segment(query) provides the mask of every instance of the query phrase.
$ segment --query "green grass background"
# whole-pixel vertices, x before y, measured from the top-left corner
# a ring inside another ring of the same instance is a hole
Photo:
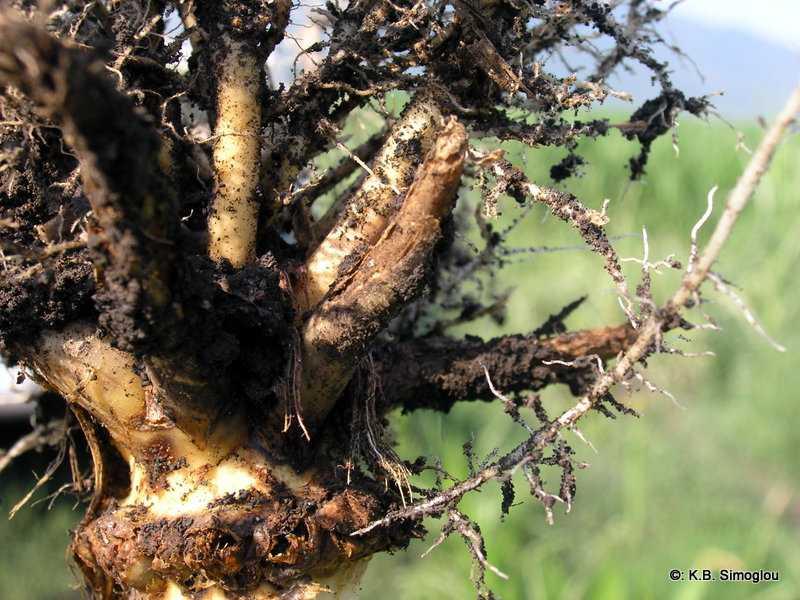
[[[511,514],[501,522],[499,489],[493,485],[464,499],[462,508],[480,523],[491,561],[510,576],[508,582],[487,574],[488,583],[504,600],[668,598],[683,600],[743,598],[800,599],[800,431],[798,423],[800,308],[797,279],[800,274],[800,140],[796,135],[784,145],[716,267],[738,285],[766,328],[790,350],[780,355],[751,330],[727,300],[709,290],[707,311],[717,319],[724,331],[689,334],[692,341],[674,343],[687,351],[713,350],[717,357],[693,358],[662,356],[651,359],[650,380],[670,390],[688,409],[680,410],[665,397],[642,391],[624,399],[641,411],[642,419],[590,416],[581,427],[599,453],[572,439],[578,458],[591,465],[578,473],[578,493],[570,515],[557,507],[555,525],[547,526],[542,509],[521,485]],[[641,183],[627,184],[625,162],[638,149],[613,132],[605,139],[580,145],[588,161],[583,177],[566,181],[566,187],[595,209],[609,197],[610,235],[634,234],[616,243],[621,255],[641,257],[641,227],[648,228],[652,261],[672,253],[685,262],[690,228],[704,210],[708,188],[719,185],[716,215],[749,156],[736,146],[736,133],[724,125],[683,118],[680,127],[680,156],[676,157],[668,138],[656,142],[647,175]],[[590,298],[568,322],[575,328],[619,322],[624,318],[598,256],[575,249],[559,253],[530,255],[502,270],[500,284],[513,288],[507,321],[501,328],[486,319],[459,330],[485,336],[530,330],[569,301],[588,292]],[[66,501],[47,513],[38,508],[23,510],[12,522],[0,519],[0,599],[22,600],[70,598],[71,575],[64,559],[68,528],[78,515]],[[459,537],[453,537],[423,560],[419,556],[437,536],[439,523],[431,521],[427,539],[413,542],[407,551],[375,557],[364,581],[362,597],[418,600],[473,597],[470,560]],[[402,456],[437,455],[452,474],[467,474],[461,446],[472,434],[480,457],[494,448],[508,449],[522,437],[498,405],[464,402],[447,415],[424,412],[393,418]],[[510,246],[575,246],[581,243],[573,229],[536,207],[510,237]],[[737,568],[779,570],[781,583],[669,583],[670,568]],[[535,181],[548,184],[548,168],[563,156],[563,150],[524,149],[509,143],[507,155]],[[551,416],[568,407],[571,400],[565,390],[551,389],[542,394]],[[653,277],[656,296],[664,299],[677,285],[677,273]],[[23,493],[22,481],[0,481],[4,508]],[[515,216],[519,209],[508,199],[501,206],[500,226]],[[753,148],[762,134],[756,127],[744,126],[746,142]],[[636,265],[627,264],[628,276],[635,282]],[[468,192],[461,201],[475,202]]]

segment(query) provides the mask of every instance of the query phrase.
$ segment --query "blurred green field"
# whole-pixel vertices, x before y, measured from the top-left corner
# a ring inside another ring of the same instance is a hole
[[[800,599],[800,432],[796,402],[800,385],[797,352],[800,347],[800,306],[796,280],[800,273],[800,140],[796,134],[782,149],[716,268],[737,285],[764,325],[790,351],[778,354],[744,322],[728,300],[709,291],[707,312],[716,318],[724,331],[691,334],[692,341],[674,343],[687,351],[713,350],[717,356],[693,359],[665,355],[651,360],[650,380],[670,390],[687,409],[680,410],[665,397],[642,391],[626,399],[642,413],[642,419],[590,417],[581,427],[599,453],[572,439],[579,458],[592,466],[578,473],[578,494],[570,515],[557,509],[555,526],[547,526],[541,506],[528,497],[525,485],[518,485],[517,503],[504,523],[500,521],[500,495],[496,485],[467,498],[461,507],[480,523],[492,562],[511,577],[506,582],[488,574],[489,585],[505,600],[668,598],[691,600],[725,598]],[[616,243],[621,255],[642,257],[641,227],[648,228],[651,261],[671,253],[686,261],[690,228],[705,208],[707,190],[718,183],[717,212],[748,157],[736,144],[736,134],[724,125],[685,118],[680,125],[680,157],[676,157],[668,138],[657,141],[645,181],[628,186],[625,164],[637,148],[614,134],[581,148],[588,161],[583,178],[566,181],[566,187],[595,209],[609,197],[610,235],[633,234]],[[486,336],[530,330],[568,302],[588,292],[590,298],[568,322],[574,329],[622,321],[623,317],[600,259],[586,251],[529,255],[502,270],[501,284],[514,287],[507,322],[501,327],[482,320],[460,331]],[[65,502],[49,513],[26,510],[10,523],[0,518],[0,599],[24,600],[66,599],[70,575],[64,560],[66,530],[76,515]],[[408,551],[374,558],[365,580],[362,597],[418,600],[474,597],[468,554],[456,536],[422,560],[420,555],[438,534],[438,523],[430,522],[428,539],[412,543]],[[402,456],[438,455],[450,473],[467,474],[461,446],[472,434],[480,457],[494,448],[509,449],[522,435],[496,404],[462,403],[449,416],[422,412],[393,420]],[[581,243],[575,232],[537,206],[511,236],[510,246],[575,246]],[[671,568],[725,568],[778,570],[780,583],[669,583],[668,573]],[[549,167],[563,157],[563,151],[525,150],[507,144],[508,154],[535,181],[546,184]],[[542,395],[552,415],[568,407],[570,399],[564,390],[552,389]],[[653,277],[657,298],[665,298],[676,286],[676,273]],[[23,492],[19,484],[2,483],[4,507]],[[507,200],[499,224],[510,221],[520,210]],[[753,148],[761,134],[756,128],[745,128],[745,141]],[[628,276],[635,282],[637,266],[628,262]]]

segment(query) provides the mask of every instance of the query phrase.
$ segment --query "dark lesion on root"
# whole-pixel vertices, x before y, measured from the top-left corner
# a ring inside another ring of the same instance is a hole
[[[166,489],[169,485],[166,478],[168,474],[186,467],[188,463],[185,457],[176,457],[167,438],[159,439],[158,438],[143,448],[142,455],[142,461],[146,468],[147,473],[150,486],[155,490]]]
[[[171,518],[155,518],[142,507],[120,507],[104,513],[77,532],[73,545],[73,554],[98,598],[123,598],[114,589],[133,589],[146,594],[162,593],[170,580],[188,591],[203,589],[212,583],[232,592],[246,592],[266,583],[280,591],[305,578],[317,580],[340,570],[343,564],[365,558],[376,552],[405,547],[411,537],[419,534],[413,524],[400,524],[396,527],[383,529],[375,535],[356,538],[349,534],[383,515],[389,508],[379,492],[340,485],[336,488],[305,490],[296,495],[286,489],[269,496],[253,491],[231,494],[211,502],[202,512]]]
[[[444,336],[433,336],[385,346],[376,350],[374,356],[377,375],[382,382],[384,411],[399,407],[406,411],[424,408],[447,412],[457,402],[467,399],[491,400],[495,399],[486,379],[484,366],[497,388],[509,393],[528,390],[535,391],[556,383],[568,385],[573,392],[580,394],[595,378],[598,358],[603,361],[614,358],[629,347],[636,339],[636,330],[628,324],[618,326],[571,332],[539,339],[536,335],[510,335],[486,341],[474,337],[458,340]]]

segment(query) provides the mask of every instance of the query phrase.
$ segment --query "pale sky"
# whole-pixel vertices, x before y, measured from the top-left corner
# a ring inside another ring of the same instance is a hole
[[[800,0],[685,0],[674,9],[674,16],[700,21],[715,26],[744,30],[758,36],[767,38],[800,52]],[[661,4],[670,5],[672,0],[666,0]]]

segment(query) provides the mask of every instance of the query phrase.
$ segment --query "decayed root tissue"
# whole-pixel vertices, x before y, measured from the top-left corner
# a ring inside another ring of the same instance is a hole
[[[305,270],[298,296],[301,309],[314,308],[328,291],[342,269],[346,270],[348,261],[354,261],[378,240],[397,209],[398,197],[406,193],[413,179],[420,155],[427,155],[442,117],[436,102],[431,97],[416,97],[410,104],[375,157],[370,172],[358,189],[346,202],[344,207],[331,206],[335,216],[329,231],[317,231],[318,235],[325,234],[305,263]]]
[[[337,276],[323,300],[312,312],[301,331],[302,361],[299,390],[301,405],[315,421],[314,427],[325,418],[351,377],[358,356],[372,339],[398,311],[420,292],[432,249],[441,236],[442,220],[452,211],[461,177],[467,146],[466,128],[452,117],[436,134],[436,141],[419,169],[395,218],[388,222],[376,214],[362,222],[369,236],[377,238],[369,248],[354,249],[345,264],[340,265]],[[378,237],[377,220],[385,224]],[[358,233],[361,226],[350,227]]]
[[[331,589],[342,593],[357,583],[368,555],[401,541],[382,534],[365,544],[346,533],[368,523],[386,509],[378,495],[327,480],[326,469],[312,468],[299,472],[275,462],[248,430],[241,414],[230,415],[200,438],[183,432],[164,411],[165,399],[135,372],[133,357],[109,346],[84,325],[43,337],[29,363],[41,381],[84,409],[107,429],[116,452],[129,464],[129,483],[122,489],[102,485],[94,490],[100,501],[95,514],[88,514],[73,543],[73,553],[98,598],[239,598],[238,590],[249,598],[315,598]],[[130,595],[117,595],[118,587],[134,590]],[[190,591],[205,591],[203,596],[190,595]]]

